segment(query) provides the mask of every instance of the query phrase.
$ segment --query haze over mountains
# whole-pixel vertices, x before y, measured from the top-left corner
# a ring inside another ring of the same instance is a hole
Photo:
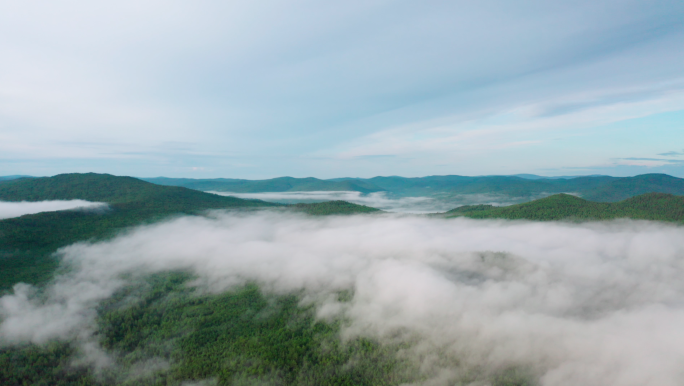
[[[90,173],[16,179],[0,183],[0,201],[14,205],[76,199],[107,203],[106,211],[66,210],[26,215],[0,221],[0,382],[10,385],[220,385],[243,384],[314,385],[488,384],[493,386],[578,385],[675,385],[682,379],[679,364],[684,358],[680,336],[682,283],[684,197],[663,193],[646,193],[615,203],[595,202],[563,193],[511,206],[470,205],[434,215],[397,215],[342,201],[287,205],[217,195],[177,186],[163,186],[133,178]],[[608,183],[591,187],[616,198],[609,186],[629,195],[647,188],[676,191],[681,181],[668,176],[648,175],[625,179],[594,177]],[[509,192],[531,180],[511,176],[466,179],[459,191],[475,191],[483,186],[499,186]],[[440,190],[463,178],[445,178]],[[320,181],[306,181],[307,186],[320,186]],[[390,178],[397,185],[410,179]]]
[[[647,174],[630,177],[614,177],[601,175],[574,177],[570,176],[544,177],[526,174],[511,176],[431,176],[410,178],[395,176],[364,179],[360,178],[343,178],[327,179],[282,177],[264,180],[251,180],[222,178],[212,179],[171,178],[161,177],[139,179],[159,185],[183,187],[195,190],[240,193],[327,192],[357,192],[364,194],[383,192],[392,197],[447,196],[452,195],[485,194],[529,198],[557,193],[571,193],[592,201],[603,202],[615,202],[641,194],[653,192],[680,195],[684,194],[684,179],[662,174]],[[27,176],[0,176],[0,182],[22,178],[34,178]]]
[[[684,386],[684,0],[472,1],[190,1],[128,0],[112,2],[70,1],[0,1],[0,370],[0,386]]]
[[[363,193],[384,192],[394,197],[437,196],[480,194],[499,195],[511,197],[533,197],[557,193],[571,193],[579,195],[588,200],[602,202],[614,202],[645,193],[654,192],[684,195],[684,179],[678,178],[663,174],[645,174],[633,177],[588,176],[580,177],[537,178],[533,179],[516,176],[481,176],[477,177],[459,176],[433,176],[413,178],[393,176],[364,179],[356,178],[343,178],[324,180],[313,178],[300,178],[284,177],[265,180],[211,179],[200,179],[147,178],[143,180],[163,185],[180,186],[198,190],[243,193],[324,191],[354,191]]]
[[[55,203],[59,205],[66,200],[82,200],[77,206],[72,204],[71,208],[91,205],[96,201],[98,207],[104,203],[108,206],[105,211],[63,210],[32,214],[0,221],[0,253],[3,257],[0,273],[0,288],[7,288],[20,281],[35,283],[48,279],[58,262],[49,256],[59,248],[80,240],[100,239],[112,236],[129,227],[161,220],[171,216],[200,214],[208,210],[223,209],[247,210],[265,207],[281,207],[277,204],[258,200],[246,200],[206,193],[181,187],[161,186],[130,177],[122,177],[103,174],[88,173],[84,174],[64,174],[51,177],[14,179],[0,184],[0,199],[6,206],[14,201],[14,209],[28,204],[41,205],[54,209]],[[367,212],[372,209],[352,204],[331,202],[325,205],[298,205],[293,210],[323,214]]]
[[[0,182],[0,201],[7,205],[43,204],[73,200],[106,204],[99,210],[60,210],[0,220],[0,383],[11,385],[221,385],[242,384],[317,385],[487,384],[495,386],[578,385],[676,385],[682,379],[681,308],[684,197],[663,192],[681,192],[682,179],[656,174],[625,178],[599,176],[564,179],[534,179],[515,177],[445,177],[320,180],[287,178],[262,181],[213,180],[199,186],[240,186],[244,189],[282,189],[271,193],[242,193],[267,197],[307,193],[324,197],[362,197],[369,202],[384,194],[386,200],[418,205],[434,196],[406,196],[412,193],[460,194],[479,199],[493,195],[526,194],[528,202],[508,206],[470,205],[431,215],[394,214],[340,200],[290,205],[213,194],[181,186],[165,186],[130,177],[88,173],[39,178],[18,178]],[[572,187],[608,200],[632,196],[619,202],[598,202],[562,193],[533,199],[552,187]],[[367,190],[319,191],[323,187]],[[191,187],[197,180],[180,180]]]

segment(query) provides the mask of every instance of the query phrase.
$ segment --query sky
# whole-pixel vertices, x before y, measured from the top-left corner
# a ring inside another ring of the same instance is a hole
[[[561,175],[667,173],[684,178],[684,2],[677,0],[631,1],[393,1],[377,0],[324,2],[304,1],[123,1],[111,2],[62,1],[0,2],[0,175],[51,175],[69,172],[98,172],[142,177],[241,178],[256,179],[282,176],[330,178],[343,177],[518,174]]]

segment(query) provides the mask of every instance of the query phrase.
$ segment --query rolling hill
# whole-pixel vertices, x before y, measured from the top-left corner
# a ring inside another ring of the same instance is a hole
[[[424,380],[406,355],[407,343],[383,343],[368,337],[341,338],[345,322],[318,317],[314,306],[304,301],[304,293],[269,294],[253,282],[219,293],[199,290],[193,283],[196,277],[186,271],[163,271],[131,282],[94,308],[93,335],[104,352],[111,356],[117,365],[96,370],[78,361],[84,354],[79,342],[56,340],[43,344],[19,344],[0,347],[0,385],[182,385],[197,384],[368,385],[421,384]],[[0,185],[0,201],[74,199],[107,202],[111,209],[105,212],[75,210],[35,214],[0,221],[0,287],[5,289],[17,282],[44,283],[53,277],[58,261],[50,255],[58,247],[82,240],[107,238],[127,227],[154,221],[180,213],[195,214],[207,209],[229,208],[246,209],[276,206],[262,201],[218,196],[176,186],[160,186],[133,178],[93,174],[67,174],[53,177],[7,181]],[[560,194],[518,205],[503,207],[484,205],[464,206],[448,212],[446,216],[542,220],[589,220],[627,217],[669,221],[684,221],[684,198],[663,193],[648,193],[615,203],[594,202],[570,195]],[[341,201],[277,207],[313,215],[379,213],[377,209]],[[507,368],[486,374],[492,386],[534,385],[533,376],[518,368]],[[526,191],[521,181],[502,178],[468,180],[461,188],[467,191],[497,187],[502,191]],[[631,194],[670,182],[669,188],[677,190],[677,179],[670,181],[656,175],[626,182]],[[429,182],[440,189],[459,178],[436,178]],[[345,289],[335,295],[341,303],[352,301],[353,293]],[[573,182],[578,186],[593,186],[592,176]],[[384,177],[380,183],[400,185],[405,181]],[[611,188],[598,193],[610,194]]]
[[[296,204],[289,207],[288,209],[305,213],[311,215],[345,215],[356,214],[377,213],[384,212],[380,210],[368,206],[355,204],[344,201],[330,201],[318,203],[302,204]]]
[[[150,182],[161,185],[176,186],[181,186],[193,189],[205,191],[217,191],[241,193],[276,192],[321,191],[356,191],[364,193],[382,191],[385,190],[368,182],[359,180],[357,181],[346,180],[342,181],[330,180],[322,180],[315,178],[303,178],[283,177],[265,180],[216,179],[177,179],[171,178],[159,177],[157,178],[145,178],[144,181]]]
[[[460,207],[447,212],[446,217],[465,217],[483,219],[489,218],[512,219],[520,219],[540,221],[549,221],[564,220],[577,221],[608,220],[622,218],[676,222],[684,222],[684,197],[663,193],[647,193],[614,203],[588,201],[578,197],[566,194],[559,194],[525,203],[503,207],[495,207],[491,205],[473,205]]]
[[[8,176],[0,176],[0,182],[13,180],[21,178],[32,178],[34,177],[23,175],[12,175]]]
[[[40,283],[50,278],[59,261],[51,257],[51,253],[61,247],[79,241],[109,237],[128,227],[154,222],[169,216],[184,214],[194,214],[213,209],[236,209],[245,210],[274,207],[315,215],[347,214],[377,212],[377,209],[341,201],[336,201],[317,204],[301,204],[290,206],[217,195],[177,186],[161,186],[130,177],[122,177],[103,174],[88,173],[84,174],[64,174],[47,178],[16,179],[0,184],[0,201],[31,201],[80,199],[90,201],[109,203],[109,210],[103,211],[74,210],[39,213],[0,221],[0,289],[5,289],[18,282]]]
[[[211,209],[246,209],[279,206],[258,200],[246,200],[215,195],[181,187],[160,186],[130,177],[120,177],[104,174],[65,174],[47,178],[16,179],[0,184],[0,201],[33,201],[78,199],[108,203],[110,208],[106,212],[75,210],[39,213],[0,221],[0,288],[7,288],[19,281],[36,283],[48,280],[59,262],[50,256],[58,248],[78,241],[108,237],[125,228],[154,221],[176,214],[192,214]]]
[[[412,378],[399,378],[393,368],[406,368],[394,354],[399,348],[381,347],[377,342],[362,338],[340,341],[340,324],[318,320],[313,306],[303,306],[299,294],[274,295],[265,293],[253,283],[220,294],[202,293],[190,284],[195,277],[186,272],[169,271],[151,275],[126,287],[98,306],[95,335],[99,345],[116,359],[117,365],[99,370],[76,362],[84,354],[77,342],[57,340],[42,344],[6,345],[0,348],[0,385],[170,385],[195,384],[194,380],[215,379],[217,384],[250,384],[261,378],[277,376],[278,384],[314,384],[321,385],[381,384],[408,383]],[[7,291],[14,283],[23,282],[43,285],[53,278],[59,262],[52,254],[59,247],[83,240],[108,238],[124,228],[161,219],[178,213],[193,214],[207,209],[230,208],[257,208],[278,206],[256,200],[246,200],[209,194],[181,187],[160,186],[128,177],[92,174],[70,174],[41,179],[18,180],[0,187],[0,201],[26,201],[82,199],[109,203],[111,209],[103,213],[79,210],[40,213],[0,221],[0,289]],[[365,213],[379,212],[373,208],[340,201],[278,207],[314,215]],[[169,365],[159,369],[140,371],[145,358],[161,358]]]
[[[646,174],[633,177],[590,176],[571,178],[533,178],[514,176],[484,176],[474,177],[450,175],[410,178],[394,176],[364,179],[358,178],[340,178],[325,180],[310,178],[297,178],[285,177],[266,180],[241,180],[219,179],[202,180],[163,178],[153,178],[145,180],[157,184],[179,186],[206,191],[210,190],[243,193],[313,191],[357,191],[362,193],[383,192],[395,197],[428,196],[440,196],[478,194],[501,195],[511,197],[525,197],[532,199],[541,195],[560,193],[572,193],[593,201],[614,202],[638,195],[652,192],[684,195],[684,180],[664,174]]]

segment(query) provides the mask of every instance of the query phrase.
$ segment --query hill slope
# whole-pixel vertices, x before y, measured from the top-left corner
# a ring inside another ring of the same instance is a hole
[[[676,195],[684,195],[684,179],[678,178],[664,174],[645,174],[640,176],[630,177],[616,178],[591,189],[586,190],[582,195],[582,197],[592,201],[607,202],[615,202],[639,195],[652,192]]]
[[[496,207],[489,205],[476,205],[459,207],[446,213],[447,217],[493,218],[510,219],[521,219],[541,221],[564,220],[605,220],[623,218],[679,222],[684,221],[684,197],[661,193],[648,193],[614,203],[594,202],[563,193],[526,203],[504,207]]]
[[[574,193],[592,201],[615,202],[641,194],[653,192],[684,195],[684,180],[664,174],[647,174],[634,177],[589,176],[572,178],[541,178],[533,179],[516,176],[485,176],[473,177],[452,175],[411,178],[394,176],[365,179],[357,178],[341,178],[326,180],[311,178],[297,178],[285,177],[266,180],[238,180],[224,179],[202,180],[162,178],[146,179],[147,181],[163,185],[183,186],[193,189],[237,192],[244,193],[310,191],[356,191],[364,193],[383,191],[395,197],[420,196],[440,196],[478,194],[490,194],[514,197],[526,197],[530,199],[541,195],[559,193]]]
[[[377,213],[383,212],[381,210],[364,205],[360,205],[338,200],[339,201],[331,201],[318,203],[304,204],[298,204],[290,206],[291,210],[300,211],[312,215],[345,215],[354,214]]]
[[[110,203],[110,209],[104,213],[78,210],[40,213],[0,221],[0,288],[6,288],[20,281],[36,283],[49,279],[58,262],[49,255],[58,248],[78,241],[111,236],[124,228],[158,220],[174,214],[191,214],[210,209],[271,207],[278,205],[256,200],[246,200],[215,195],[180,187],[160,186],[133,178],[91,173],[87,174],[65,174],[47,178],[19,179],[0,184],[0,201],[30,201],[78,199]]]
[[[97,174],[93,173],[81,174],[63,174],[52,177],[10,180],[0,186],[0,201],[31,201],[79,199],[91,201],[106,202],[110,204],[120,204],[157,199],[178,204],[185,202],[196,204],[201,202],[205,205],[230,206],[256,206],[269,204],[252,200],[246,200],[209,194],[181,187],[163,186],[147,182],[131,177],[122,177],[105,174]]]
[[[143,180],[157,184],[173,186],[181,186],[193,189],[208,191],[216,191],[242,193],[275,192],[320,191],[356,191],[364,193],[368,193],[382,191],[383,189],[368,182],[364,181],[348,181],[322,180],[314,178],[303,178],[283,177],[265,180],[216,179],[194,180],[196,179],[177,179],[160,177],[158,178],[148,178]]]

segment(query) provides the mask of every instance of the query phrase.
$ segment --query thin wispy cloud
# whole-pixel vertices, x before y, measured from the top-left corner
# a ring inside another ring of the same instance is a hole
[[[680,1],[660,0],[647,4],[636,1],[533,2],[523,5],[500,1],[407,3],[392,1],[354,1],[326,4],[307,1],[238,4],[213,1],[199,3],[122,1],[106,6],[77,0],[35,7],[20,2],[0,5],[0,53],[4,59],[0,66],[0,174],[56,174],[87,163],[91,169],[115,174],[262,178],[288,175],[324,177],[389,175],[490,174],[533,172],[532,164],[548,166],[549,157],[530,147],[509,144],[549,144],[549,138],[572,139],[573,130],[586,130],[587,141],[599,141],[616,130],[611,125],[647,120],[643,130],[626,134],[636,143],[648,133],[655,154],[668,151],[672,142],[684,139],[661,120],[663,116],[684,110],[682,98],[684,27],[678,17],[684,10]],[[596,163],[635,154],[621,142],[613,141],[598,149],[582,149],[583,159],[561,157],[551,161],[554,167],[572,167],[588,161]],[[565,154],[578,154],[578,145],[567,140]],[[167,147],[169,142],[192,144],[189,148]]]
[[[368,194],[352,191],[323,191],[289,192],[243,193],[209,191],[210,193],[247,199],[257,199],[272,202],[288,204],[322,202],[336,200],[340,200],[368,206],[390,212],[419,214],[420,213],[432,213],[445,212],[460,206],[476,204],[487,204],[501,206],[528,201],[530,197],[514,197],[492,194],[471,194],[449,195],[442,197],[388,197],[385,192],[376,192]]]
[[[657,154],[663,156],[675,157],[684,156],[684,151],[668,151],[670,152],[662,153]]]
[[[0,219],[18,217],[29,214],[34,214],[44,212],[79,209],[90,210],[105,209],[108,205],[105,203],[92,202],[81,200],[56,200],[52,201],[26,202],[8,202],[0,201]]]

